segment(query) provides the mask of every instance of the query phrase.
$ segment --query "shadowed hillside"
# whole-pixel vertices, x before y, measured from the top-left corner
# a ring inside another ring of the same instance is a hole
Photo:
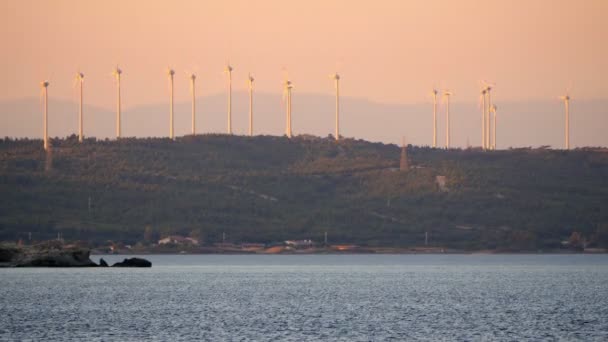
[[[175,142],[165,139],[122,139],[118,141],[87,140],[79,145],[76,137],[52,140],[52,157],[46,156],[40,140],[0,140],[0,240],[27,239],[29,231],[35,240],[50,239],[60,233],[66,240],[86,240],[94,244],[110,240],[134,243],[169,234],[194,235],[208,243],[220,242],[222,233],[232,242],[275,242],[287,239],[311,238],[320,242],[327,231],[330,241],[375,246],[421,246],[428,231],[430,246],[478,250],[483,249],[519,250],[556,249],[578,231],[588,246],[606,246],[608,242],[608,152],[604,150],[559,151],[536,149],[524,149],[490,152],[474,150],[443,150],[408,146],[410,171],[399,171],[400,147],[349,139],[337,143],[330,138],[299,136],[293,139],[268,136],[249,137],[220,135],[179,137]],[[438,185],[437,176],[445,176],[445,187]]]

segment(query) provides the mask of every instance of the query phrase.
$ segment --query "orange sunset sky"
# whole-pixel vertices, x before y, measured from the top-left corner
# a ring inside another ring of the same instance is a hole
[[[258,1],[131,1],[5,0],[0,3],[0,39],[4,47],[0,58],[4,71],[0,76],[0,101],[39,96],[39,81],[49,78],[53,98],[75,101],[74,74],[81,69],[86,75],[88,104],[110,109],[114,107],[115,88],[110,72],[118,62],[123,70],[124,108],[166,102],[167,92],[166,68],[171,65],[177,72],[175,101],[188,101],[188,86],[185,71],[195,71],[199,78],[198,96],[208,96],[225,92],[226,84],[222,69],[228,60],[236,69],[233,75],[235,91],[246,90],[246,76],[250,71],[256,76],[256,91],[280,94],[282,80],[287,73],[299,93],[333,94],[333,86],[327,75],[337,70],[342,76],[342,95],[388,104],[427,103],[432,86],[454,90],[454,102],[477,102],[480,79],[496,82],[495,101],[555,100],[568,89],[576,100],[606,99],[608,66],[608,0],[567,1],[563,0],[456,1],[402,0],[360,1],[356,0]]]

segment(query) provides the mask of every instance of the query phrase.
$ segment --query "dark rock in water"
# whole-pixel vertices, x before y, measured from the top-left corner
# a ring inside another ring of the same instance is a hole
[[[145,259],[139,258],[128,258],[130,259],[125,259],[121,262],[116,263],[111,267],[151,267],[152,263],[149,261]]]
[[[3,266],[16,267],[94,267],[98,265],[89,259],[90,253],[88,249],[75,246],[64,246],[61,242],[53,241],[30,246],[0,246],[0,255]]]
[[[102,267],[107,267],[109,266],[106,261],[102,258],[101,258],[99,262],[99,266]]]

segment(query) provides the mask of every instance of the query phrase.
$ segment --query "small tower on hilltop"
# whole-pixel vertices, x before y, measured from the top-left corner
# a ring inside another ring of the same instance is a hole
[[[405,138],[403,138],[402,145],[400,163],[400,171],[408,171],[409,169],[409,165],[407,151],[407,146],[405,142]]]

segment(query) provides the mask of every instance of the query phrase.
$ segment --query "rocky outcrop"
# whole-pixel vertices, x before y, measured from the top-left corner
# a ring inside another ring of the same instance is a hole
[[[152,266],[151,262],[145,259],[139,258],[127,258],[129,259],[125,259],[121,262],[116,263],[111,267],[150,267]]]
[[[106,261],[102,258],[101,258],[99,262],[99,266],[102,267],[107,267],[109,266]]]
[[[65,245],[58,241],[51,241],[30,246],[0,245],[0,266],[7,267],[94,267],[103,266],[107,267],[108,265],[102,258],[100,261],[100,265],[98,265],[90,259],[90,250],[82,247]],[[145,259],[135,258],[125,259],[122,263],[118,263],[113,266],[117,267],[151,267],[151,263]]]

